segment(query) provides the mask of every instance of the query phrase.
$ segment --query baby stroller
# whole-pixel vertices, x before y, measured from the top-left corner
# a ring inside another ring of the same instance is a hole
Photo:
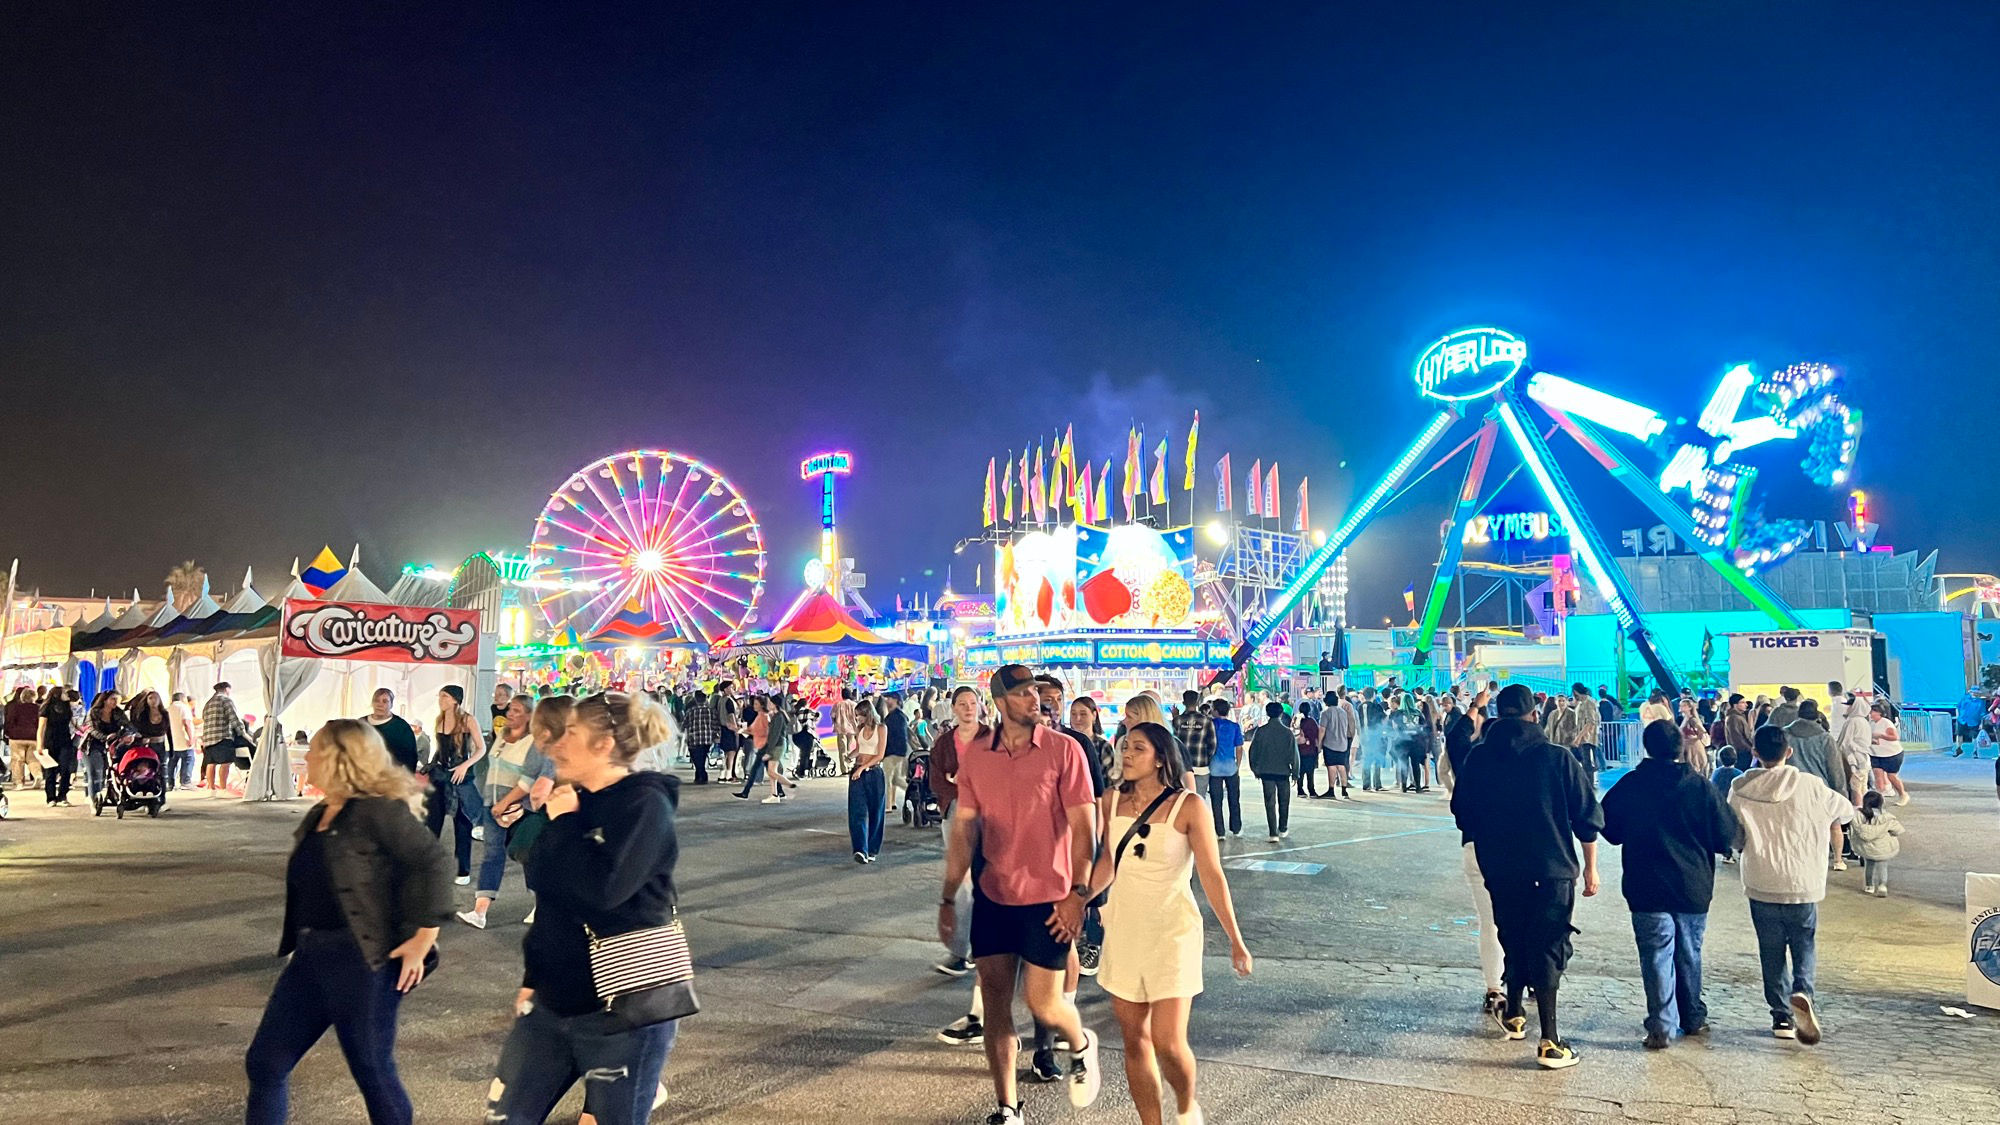
[[[907,762],[908,776],[901,813],[904,825],[920,828],[935,826],[941,822],[942,814],[930,783],[932,756],[926,752],[911,754]]]
[[[113,808],[118,818],[123,819],[126,810],[146,809],[149,816],[157,817],[165,805],[165,782],[162,763],[157,750],[134,735],[126,734],[112,740],[108,756],[111,763],[105,786],[97,798],[94,815],[101,815],[106,807]]]

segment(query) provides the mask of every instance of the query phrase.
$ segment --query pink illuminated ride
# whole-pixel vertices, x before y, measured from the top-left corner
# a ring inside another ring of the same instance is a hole
[[[733,641],[756,620],[756,607],[763,594],[767,559],[759,524],[749,504],[723,475],[696,459],[668,450],[636,450],[605,457],[576,472],[551,494],[534,528],[528,555],[537,575],[547,581],[540,601],[557,635],[572,628],[580,638],[595,635],[620,616],[651,617],[679,640],[704,648]]]

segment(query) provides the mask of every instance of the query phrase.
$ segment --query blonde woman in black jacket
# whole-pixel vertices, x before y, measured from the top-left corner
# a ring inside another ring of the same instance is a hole
[[[275,986],[247,1055],[249,1125],[277,1125],[287,1119],[288,1077],[299,1060],[332,1026],[363,1097],[371,1125],[409,1125],[413,1111],[394,1064],[393,1051],[400,998],[422,980],[441,925],[452,916],[452,859],[417,817],[419,782],[394,762],[374,728],[360,720],[338,719],[325,724],[311,741],[305,762],[310,783],[326,794],[295,831],[295,848],[288,863],[285,918],[279,953],[292,956]]]

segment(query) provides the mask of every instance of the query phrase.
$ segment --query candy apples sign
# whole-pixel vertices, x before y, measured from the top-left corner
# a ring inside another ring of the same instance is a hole
[[[478,611],[375,604],[290,599],[285,602],[281,634],[284,657],[452,665],[477,664]]]

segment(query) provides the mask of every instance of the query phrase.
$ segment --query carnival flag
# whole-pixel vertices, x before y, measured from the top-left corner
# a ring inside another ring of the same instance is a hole
[[[1261,458],[1254,462],[1249,474],[1246,514],[1253,518],[1263,516],[1263,504],[1261,499],[1262,479]]]
[[[1303,534],[1310,533],[1308,502],[1308,478],[1301,477],[1297,490],[1294,518],[1294,531]]]
[[[1100,469],[1100,475],[1097,483],[1093,505],[1093,523],[1105,523],[1111,519],[1111,507],[1109,503],[1108,484],[1110,465],[1108,461]]]
[[[1060,459],[1066,469],[1068,486],[1064,499],[1074,499],[1076,491],[1077,466],[1074,459],[1073,440],[1073,425],[1067,426],[1060,444]]]
[[[1059,524],[1061,509],[1065,502],[1067,493],[1063,486],[1064,474],[1064,466],[1061,443],[1059,438],[1051,448],[1050,474],[1047,487],[1046,501],[1053,517]]]
[[[1078,487],[1074,476],[1072,480],[1073,489],[1071,499],[1074,506],[1075,521],[1079,524],[1088,524],[1092,522],[1091,515],[1092,487],[1086,483]],[[1093,466],[1087,461],[1081,471],[1081,480],[1090,482],[1093,478]]]
[[[1019,515],[1022,522],[1027,522],[1033,505],[1031,482],[1029,470],[1030,464],[1028,451],[1024,449],[1020,459],[1018,470],[1021,499]]]
[[[996,501],[996,461],[989,457],[989,464],[985,479],[983,509],[982,508],[983,526],[990,528],[996,523],[998,516]]]
[[[1280,516],[1278,463],[1274,462],[1268,471],[1263,499],[1264,503],[1263,517],[1275,519]]]
[[[1216,462],[1218,512],[1233,510],[1233,494],[1230,456],[1226,454]]]
[[[1195,411],[1187,439],[1185,454],[1184,490],[1191,493],[1194,489],[1196,456],[1199,424],[1199,410]]]
[[[1008,467],[1002,473],[1003,503],[1002,518],[1004,522],[1013,522],[1014,466],[1010,450]]]
[[[1044,471],[1043,451],[1038,445],[1035,450],[1034,470],[1031,480],[1031,491],[1032,505],[1037,523],[1045,522],[1047,510]]]
[[[1129,520],[1129,510],[1141,487],[1140,481],[1141,439],[1137,428],[1128,429],[1128,444],[1125,464],[1121,481],[1121,492],[1127,502]]]
[[[1151,502],[1157,504],[1168,503],[1166,462],[1168,454],[1168,442],[1163,438],[1156,448],[1155,455],[1156,459],[1150,483]]]

